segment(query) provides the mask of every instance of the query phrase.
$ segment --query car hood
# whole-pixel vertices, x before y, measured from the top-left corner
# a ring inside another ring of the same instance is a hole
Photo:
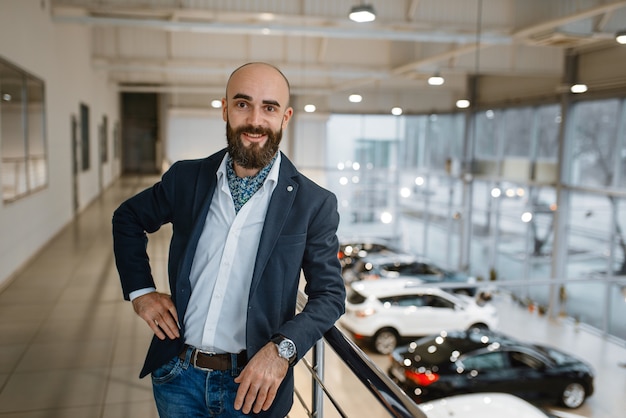
[[[478,393],[472,394],[452,396],[421,404],[421,408],[429,418],[448,418],[452,417],[473,418],[547,418],[553,416],[548,414],[531,404],[513,395],[502,393]],[[573,414],[567,414],[562,418],[582,418],[581,416]]]

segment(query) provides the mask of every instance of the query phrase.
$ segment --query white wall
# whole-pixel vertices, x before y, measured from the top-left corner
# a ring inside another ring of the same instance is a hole
[[[202,158],[212,154],[226,146],[225,123],[222,118],[221,109],[200,110],[182,109],[170,109],[167,113],[165,147],[164,158],[171,163],[181,160],[188,159]]]
[[[205,157],[225,147],[226,143],[225,123],[222,118],[221,109],[211,109],[203,110],[172,108],[167,111],[166,130],[164,159],[171,163],[179,160]],[[314,173],[323,168],[325,164],[326,134],[326,126],[327,116],[314,116],[295,114],[291,120],[288,129],[283,132],[283,137],[280,148],[304,174],[314,177]]]
[[[108,82],[106,74],[99,73],[91,67],[91,37],[89,28],[67,25],[53,24],[50,19],[49,0],[1,0],[0,5],[0,56],[44,81],[46,97],[46,129],[48,158],[49,162],[48,187],[11,203],[0,203],[0,287],[44,245],[70,221],[73,215],[71,144],[71,115],[79,116],[79,106],[81,102],[90,106],[90,130],[91,168],[79,175],[79,199],[80,209],[85,208],[100,192],[98,145],[98,127],[103,115],[107,115],[109,122],[109,162],[102,167],[102,183],[105,188],[119,175],[119,161],[113,160],[113,127],[119,118],[116,86]]]

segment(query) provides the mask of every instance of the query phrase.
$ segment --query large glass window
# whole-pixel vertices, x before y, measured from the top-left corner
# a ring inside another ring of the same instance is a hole
[[[523,108],[514,108],[503,110],[501,119],[503,123],[500,129],[501,137],[503,144],[503,157],[519,157],[528,158],[531,148],[531,143],[533,139],[533,129],[535,125],[534,120],[534,108],[528,107]]]
[[[569,151],[571,161],[570,170],[570,181],[572,185],[579,185],[597,187],[607,187],[613,185],[613,177],[615,166],[615,159],[620,155],[614,151],[617,149],[618,127],[620,104],[618,99],[603,100],[580,102],[574,105],[572,116],[571,131],[568,136],[570,146]]]
[[[475,158],[480,159],[495,160],[499,154],[498,147],[502,143],[498,141],[498,119],[496,116],[496,112],[492,110],[486,110],[475,114],[475,127],[474,150],[474,154]]]
[[[428,128],[426,136],[429,146],[429,157],[428,159],[430,168],[437,171],[444,171],[452,161],[457,161],[462,158],[463,146],[463,124],[464,119],[462,114],[445,114],[443,115],[430,115],[428,118]]]
[[[474,132],[466,136],[474,141],[474,147],[464,147],[464,115],[448,114],[392,117],[370,116],[332,116],[328,136],[334,146],[330,162],[339,166],[335,190],[340,200],[340,212],[349,207],[350,216],[342,215],[340,229],[349,224],[348,230],[358,236],[393,237],[403,251],[421,255],[450,270],[463,270],[484,280],[491,279],[524,305],[545,307],[558,298],[558,306],[552,306],[553,310],[622,338],[626,330],[623,319],[626,312],[626,214],[623,192],[626,180],[626,102],[623,98],[581,102],[572,106],[569,114],[562,115],[560,104],[481,110],[475,114]],[[562,154],[567,174],[568,182],[560,178],[559,160]],[[471,167],[458,165],[459,161],[473,161]],[[383,210],[388,211],[389,217],[380,217]],[[568,282],[556,286],[555,280]]]
[[[9,202],[14,200],[46,185],[48,180],[47,157],[45,130],[45,89],[42,81],[0,58],[0,145],[2,193],[3,202]]]

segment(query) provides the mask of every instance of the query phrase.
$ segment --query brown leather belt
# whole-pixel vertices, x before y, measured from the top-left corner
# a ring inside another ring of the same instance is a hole
[[[247,363],[247,355],[245,350],[239,353],[234,356],[230,353],[215,353],[205,352],[194,348],[191,354],[191,358],[190,362],[195,368],[206,370],[221,370],[219,371],[229,370],[233,368],[243,368]],[[190,347],[191,346],[185,345],[184,350],[178,355],[184,361],[187,352]],[[232,364],[233,357],[235,358],[236,364]]]

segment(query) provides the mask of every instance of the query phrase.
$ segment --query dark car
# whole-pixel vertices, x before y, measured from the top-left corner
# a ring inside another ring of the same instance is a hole
[[[513,394],[532,402],[546,402],[559,404],[569,408],[576,408],[582,405],[587,397],[592,396],[594,373],[590,365],[562,351],[551,347],[523,342],[498,332],[485,330],[447,332],[422,338],[406,346],[398,347],[392,354],[392,362],[388,372],[391,378],[410,396],[419,403],[454,395],[468,393],[501,392]]]
[[[457,293],[475,296],[477,292],[476,279],[464,273],[447,270],[439,267],[429,260],[424,258],[405,254],[378,254],[361,258],[349,272],[344,272],[344,280],[348,283],[360,280],[395,279],[411,279],[428,285],[433,284],[447,284],[456,286],[444,289]]]
[[[369,239],[353,240],[345,240],[340,243],[338,254],[339,259],[343,270],[352,268],[358,260],[371,254],[385,253],[390,254],[395,253],[395,250],[391,248],[389,244],[381,240]]]

